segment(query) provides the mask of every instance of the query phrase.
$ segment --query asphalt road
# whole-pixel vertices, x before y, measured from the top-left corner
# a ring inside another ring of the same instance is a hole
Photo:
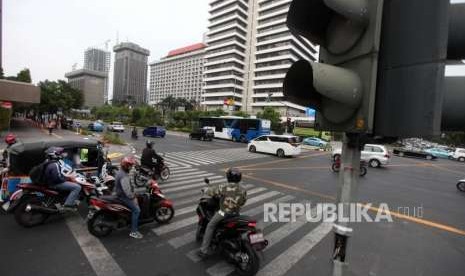
[[[216,181],[221,181],[225,168],[232,166],[240,167],[244,174],[244,182],[249,192],[249,203],[242,212],[256,217],[271,243],[261,258],[261,275],[331,275],[331,251],[333,238],[330,224],[301,221],[286,223],[264,223],[263,204],[273,202],[309,202],[313,203],[334,202],[337,195],[337,174],[330,171],[329,152],[307,151],[297,158],[279,159],[273,156],[248,153],[244,144],[218,140],[211,142],[191,141],[186,136],[168,135],[164,138],[154,138],[157,151],[164,152],[172,170],[171,178],[161,186],[167,197],[173,199],[177,213],[171,223],[166,225],[149,224],[141,227],[141,232],[146,236],[141,240],[129,239],[127,230],[115,232],[109,237],[98,240],[88,234],[84,225],[85,206],[81,206],[80,214],[75,216],[57,217],[41,226],[30,229],[25,229],[17,225],[11,215],[0,214],[0,275],[7,275],[156,275],[226,275],[231,270],[217,255],[203,262],[195,258],[194,253],[198,246],[192,236],[195,225],[194,210],[204,176]],[[372,204],[376,207],[385,202],[393,213],[393,222],[354,224],[354,236],[350,239],[348,257],[350,275],[462,275],[465,270],[465,194],[458,192],[455,186],[457,179],[464,178],[465,164],[446,160],[430,161],[394,157],[391,164],[385,168],[375,169],[370,168],[366,176],[360,179],[358,193],[359,202]],[[121,136],[132,144],[138,154],[144,146],[145,138],[132,141],[127,132]]]

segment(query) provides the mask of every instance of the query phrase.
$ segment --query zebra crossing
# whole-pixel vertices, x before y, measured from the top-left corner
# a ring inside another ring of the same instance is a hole
[[[246,148],[229,148],[227,149],[220,149],[197,151],[169,152],[164,155],[165,163],[171,168],[190,168],[196,166],[200,166],[233,162],[245,160],[249,160],[263,158],[267,156],[248,152]],[[136,155],[137,158],[141,158],[140,157]]]
[[[282,276],[289,272],[294,265],[305,257],[332,229],[332,223],[325,222],[321,223],[308,223],[305,216],[298,217],[296,221],[285,223],[263,221],[264,203],[271,203],[275,204],[284,203],[307,203],[291,195],[287,195],[275,190],[247,183],[243,183],[247,190],[248,198],[246,204],[242,209],[242,214],[256,218],[258,227],[262,229],[269,244],[264,251],[264,257],[261,261],[261,269],[257,275],[270,276]],[[171,178],[167,181],[160,184],[165,195],[175,203],[175,216],[170,224],[159,225],[151,230],[158,236],[163,238],[175,250],[183,254],[195,264],[204,265],[206,273],[211,276],[224,276],[232,274],[235,267],[218,257],[205,263],[201,263],[197,253],[199,245],[195,240],[197,217],[195,211],[200,195],[200,189],[205,187],[204,178],[208,177],[212,184],[226,182],[225,177],[196,168],[186,167],[182,168],[173,168]],[[288,238],[298,236],[298,241],[286,242]],[[312,216],[316,216],[321,210],[311,209]],[[267,258],[269,252],[272,258]]]

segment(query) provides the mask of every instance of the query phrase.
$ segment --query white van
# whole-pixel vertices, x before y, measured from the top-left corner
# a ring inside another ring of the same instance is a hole
[[[275,154],[279,157],[294,156],[301,154],[301,146],[299,142],[298,137],[290,135],[265,135],[258,137],[249,142],[248,147],[249,152],[259,152]]]

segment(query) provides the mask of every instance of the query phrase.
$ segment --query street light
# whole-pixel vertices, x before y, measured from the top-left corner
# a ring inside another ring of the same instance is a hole
[[[286,122],[285,133],[288,134],[288,129],[289,125],[288,127],[289,111],[289,107],[286,103],[279,100],[276,100],[276,102],[283,104],[286,108],[285,114],[286,116]],[[266,102],[267,100],[267,102],[271,102],[271,100],[273,93],[269,92],[268,95]]]

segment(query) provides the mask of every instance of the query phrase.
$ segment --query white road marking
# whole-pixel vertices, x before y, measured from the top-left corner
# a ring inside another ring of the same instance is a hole
[[[124,276],[125,274],[111,255],[100,241],[89,233],[85,224],[85,222],[80,216],[76,215],[75,216],[66,218],[66,223],[68,227],[78,243],[97,276]]]

